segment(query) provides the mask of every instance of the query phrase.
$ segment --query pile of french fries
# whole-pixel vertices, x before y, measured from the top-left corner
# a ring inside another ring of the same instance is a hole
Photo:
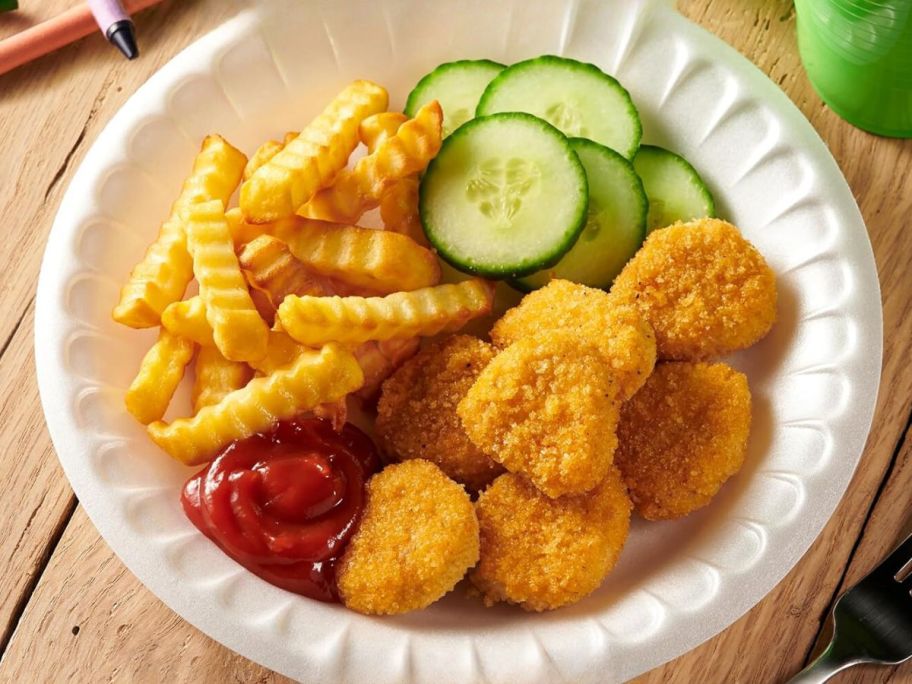
[[[134,328],[160,327],[159,339],[146,354],[125,398],[127,410],[146,427],[151,438],[172,456],[188,465],[206,463],[229,443],[269,429],[276,422],[310,412],[344,424],[346,396],[355,393],[369,397],[392,370],[416,351],[419,337],[454,330],[491,310],[494,287],[481,279],[441,286],[439,261],[425,241],[418,213],[418,176],[440,149],[442,113],[438,102],[430,102],[411,119],[388,110],[388,92],[370,81],[350,83],[305,129],[265,143],[248,159],[219,135],[207,137],[159,234],[130,275],[112,315],[116,321]],[[194,365],[193,415],[166,422],[162,419],[185,372]],[[365,212],[379,207],[383,231],[355,225]],[[350,154],[363,142],[368,153],[349,168]],[[184,299],[188,286],[195,278],[200,294]],[[240,183],[239,208],[227,207]]]

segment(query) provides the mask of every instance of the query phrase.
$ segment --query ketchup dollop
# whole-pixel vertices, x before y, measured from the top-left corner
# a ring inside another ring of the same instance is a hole
[[[381,465],[371,439],[349,423],[337,434],[328,421],[312,418],[279,423],[273,431],[230,444],[207,467],[186,481],[181,499],[187,518],[229,556],[265,580],[287,590],[323,601],[338,601],[334,566],[358,523],[363,506],[365,482]]]

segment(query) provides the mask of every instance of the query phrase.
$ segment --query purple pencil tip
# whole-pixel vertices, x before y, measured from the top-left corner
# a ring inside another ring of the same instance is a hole
[[[106,33],[107,39],[123,53],[125,57],[131,60],[139,56],[139,50],[136,42],[133,21],[126,20],[116,22],[109,27]]]

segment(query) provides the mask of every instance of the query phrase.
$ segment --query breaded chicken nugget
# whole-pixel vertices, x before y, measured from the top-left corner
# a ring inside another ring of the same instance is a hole
[[[580,341],[574,333],[563,331],[548,331],[537,336],[520,339],[496,356],[481,373],[457,409],[467,434],[477,446],[511,471],[525,475],[544,493],[551,497],[588,492],[603,480],[610,467],[617,442],[615,431],[618,418],[618,383],[597,347]]]
[[[465,396],[479,374],[494,357],[495,349],[489,344],[472,336],[456,335],[430,344],[402,366],[383,384],[375,429],[380,446],[388,456],[400,460],[423,458],[436,464],[450,477],[476,491],[484,488],[504,469],[492,460],[468,438],[456,412],[456,406]]]
[[[612,467],[602,484],[588,494],[549,499],[518,475],[503,474],[478,498],[476,508],[481,534],[481,551],[479,564],[468,575],[488,606],[500,601],[515,603],[530,611],[550,610],[578,601],[596,589],[616,563],[629,531],[631,504],[617,469]]]
[[[615,460],[623,475],[637,510],[644,518],[652,520],[678,518],[706,505],[728,478],[738,472],[744,461],[751,420],[751,398],[746,376],[724,364],[676,362],[658,364],[653,374],[638,394],[622,407],[618,433],[619,443]]]
[[[637,391],[652,371],[656,358],[655,336],[650,326],[636,308],[631,306],[619,306],[603,291],[557,278],[544,287],[525,296],[519,305],[509,310],[491,329],[491,339],[498,347],[505,347],[522,338],[537,335],[543,331],[563,329],[576,332],[580,338],[599,345],[617,375],[622,399],[627,399]]]
[[[615,280],[610,294],[618,303],[634,303],[654,328],[660,360],[701,360],[751,346],[768,332],[776,318],[777,293],[774,275],[761,254],[729,223],[716,219],[701,219],[687,223],[680,223],[652,232],[642,247]]]
[[[427,461],[416,459],[387,467],[368,482],[365,507],[359,528],[353,536],[338,566],[337,583],[342,602],[349,608],[366,614],[398,614],[426,607],[451,590],[479,558],[479,527],[470,499],[462,487],[448,478],[439,468]]]

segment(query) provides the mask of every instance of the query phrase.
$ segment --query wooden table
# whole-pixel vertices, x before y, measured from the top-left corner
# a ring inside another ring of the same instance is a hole
[[[143,52],[141,60],[128,64],[97,34],[0,78],[0,210],[5,238],[0,243],[0,414],[0,480],[3,484],[0,524],[0,681],[191,681],[286,681],[281,677],[219,646],[166,608],[129,573],[101,539],[71,491],[54,455],[39,403],[33,360],[34,291],[45,240],[62,194],[92,141],[131,93],[176,52],[234,12],[235,4],[217,0],[172,0],[139,15],[136,22]],[[912,212],[912,142],[878,138],[852,128],[827,109],[812,90],[797,56],[792,0],[681,0],[681,11],[739,49],[785,90],[823,137],[845,173],[867,223],[876,256],[883,296],[885,349],[881,390],[872,431],[861,465],[834,517],[801,562],[766,599],[723,633],[688,654],[637,679],[638,683],[779,682],[807,662],[835,596],[869,570],[900,536],[912,514],[912,363],[912,237],[907,223]],[[24,0],[22,12],[0,16],[0,38],[76,3],[72,0]],[[838,682],[907,682],[912,680],[912,664],[896,669],[861,668],[839,676]]]

